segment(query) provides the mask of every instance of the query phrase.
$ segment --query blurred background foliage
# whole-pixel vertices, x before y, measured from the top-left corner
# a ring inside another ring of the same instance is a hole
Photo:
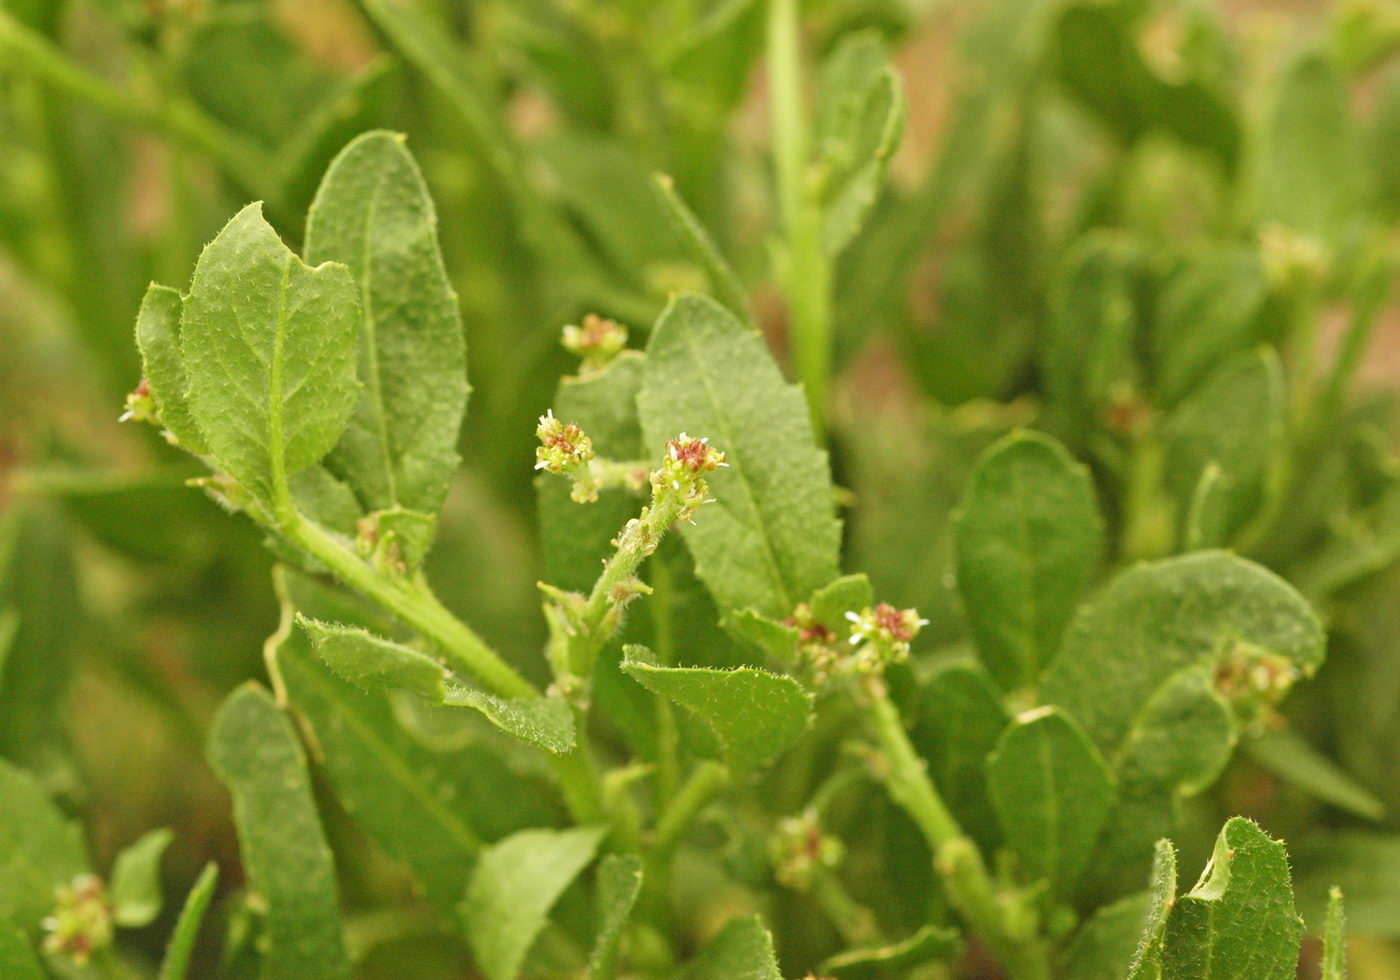
[[[557,345],[560,327],[597,311],[644,333],[670,293],[708,281],[658,197],[652,174],[666,174],[730,260],[776,355],[788,358],[785,303],[774,279],[776,216],[759,0],[203,0],[4,0],[0,23],[0,754],[30,770],[86,826],[99,868],[151,826],[176,831],[165,869],[170,894],[182,894],[211,857],[226,869],[220,892],[237,893],[237,853],[226,796],[203,760],[206,726],[224,694],[261,670],[260,645],[277,623],[268,555],[248,522],[227,519],[182,482],[193,472],[150,428],[114,424],[138,373],[131,322],[147,281],[187,282],[200,249],[243,202],[258,198],[295,249],[305,208],[329,159],[352,135],[377,126],[405,132],[437,200],[442,242],[467,325],[473,391],[459,473],[429,565],[438,592],[497,648],[534,670],[544,635],[534,583],[544,574],[531,479],[533,422],[573,364]],[[1015,425],[1045,427],[1091,464],[1110,523],[1111,566],[1223,542],[1281,572],[1319,606],[1331,629],[1328,665],[1287,704],[1288,718],[1246,746],[1218,787],[1187,802],[1183,867],[1201,866],[1224,814],[1246,813],[1288,841],[1309,925],[1333,880],[1346,890],[1355,977],[1400,977],[1400,479],[1394,410],[1400,343],[1394,288],[1400,238],[1400,5],[1386,0],[976,0],[815,0],[802,6],[811,66],[854,30],[888,42],[908,102],[905,134],[871,218],[834,267],[835,354],[827,415],[836,482],[846,489],[847,568],[870,572],[879,596],[930,618],[924,664],[968,651],[951,577],[950,517],[976,454]],[[366,976],[465,970],[452,944],[387,943],[376,974],[376,908],[408,891],[405,876],[321,794]],[[932,885],[914,860],[893,894],[862,850],[921,847],[897,810],[839,796],[826,819],[856,827],[852,890],[914,923]],[[805,968],[832,939],[800,895],[769,909],[785,963]],[[826,762],[799,754],[773,777],[777,798],[796,809]],[[710,627],[689,660],[729,664],[743,657]],[[1276,348],[1282,372],[1259,382],[1240,366],[1260,344]],[[132,955],[158,956],[173,910],[133,940]],[[683,574],[673,584],[679,612],[706,601]],[[1222,470],[1203,483],[1198,439],[1210,439]],[[696,891],[733,889],[695,873]],[[732,855],[737,881],[754,856]]]

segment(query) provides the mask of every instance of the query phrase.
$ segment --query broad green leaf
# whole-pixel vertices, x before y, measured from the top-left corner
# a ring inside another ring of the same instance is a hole
[[[1256,340],[1257,322],[1269,288],[1257,250],[1235,245],[1206,250],[1186,263],[1165,283],[1158,305],[1152,336],[1155,359],[1153,388],[1158,404],[1170,406],[1180,400],[1211,368],[1234,353],[1248,348]]]
[[[1078,980],[1123,980],[1125,964],[1131,961],[1138,946],[1143,924],[1148,912],[1151,898],[1148,893],[1138,893],[1100,907],[1078,930],[1065,951],[1060,974]]]
[[[184,307],[181,346],[190,383],[189,408],[219,466],[266,504],[275,504],[288,476],[318,461],[332,448],[345,426],[360,391],[355,372],[355,328],[360,315],[353,278],[345,267],[333,264],[311,269],[290,252],[263,218],[260,204],[251,204],[236,215],[201,254]]]
[[[1184,669],[1158,688],[1135,716],[1112,761],[1120,782],[1137,794],[1150,789],[1191,796],[1213,784],[1226,765],[1237,740],[1236,721],[1227,700],[1213,688],[1210,667],[1198,666]]]
[[[45,980],[46,975],[24,931],[17,925],[0,917],[0,975],[10,980]]]
[[[159,829],[148,833],[118,854],[113,865],[110,884],[110,897],[114,922],[119,926],[137,928],[147,925],[158,916],[163,904],[163,894],[160,877],[160,860],[174,837],[169,829]]]
[[[703,720],[723,743],[726,762],[737,771],[746,771],[766,764],[791,746],[808,729],[813,713],[812,698],[794,679],[744,666],[728,670],[708,668],[660,667],[638,658],[650,655],[642,648],[628,646],[622,670],[648,690],[670,699]]]
[[[191,413],[187,398],[188,382],[180,341],[182,298],[177,290],[153,282],[148,287],[137,316],[135,329],[137,345],[142,357],[144,374],[163,424],[183,448],[195,454],[207,453],[208,449]]]
[[[1178,897],[1168,920],[1162,947],[1163,975],[1222,980],[1249,977],[1253,980],[1292,980],[1296,975],[1302,924],[1295,911],[1287,857],[1283,844],[1270,838],[1251,821],[1239,816],[1228,821],[1219,835],[1213,856],[1199,882],[1190,892]]]
[[[955,549],[958,582],[979,651],[991,674],[1005,690],[1034,686],[1044,665],[1054,656],[1083,586],[1098,559],[1103,528],[1088,470],[1074,461],[1059,443],[1044,435],[1017,431],[988,450],[973,472],[956,523]]]
[[[906,113],[903,91],[885,45],[878,32],[872,30],[846,35],[823,63],[816,110],[814,144],[822,210],[822,245],[829,256],[839,255],[859,231],[876,202],[890,161],[902,135]]]
[[[1202,524],[1224,538],[1206,543],[1222,544],[1237,532],[1262,502],[1265,478],[1283,440],[1284,410],[1281,366],[1272,350],[1265,348],[1235,356],[1219,367],[1173,411],[1162,428],[1166,445],[1165,476],[1183,515],[1208,507],[1216,513]],[[1220,472],[1210,488],[1210,502],[1196,501],[1204,471],[1213,464]]]
[[[1285,728],[1267,732],[1246,742],[1246,750],[1256,763],[1316,798],[1364,819],[1378,821],[1384,817],[1386,809],[1383,803],[1367,788],[1315,747],[1294,729]]]
[[[57,887],[69,885],[75,877],[87,871],[88,865],[80,827],[63,815],[28,772],[0,758],[0,920],[8,919],[29,931],[37,929],[41,919],[52,911]]]
[[[218,878],[218,868],[213,862],[206,864],[188,895],[168,944],[158,975],[158,980],[185,980],[191,956],[206,912],[212,899]]]
[[[599,921],[589,964],[590,976],[614,968],[623,930],[641,889],[643,869],[641,859],[631,854],[610,854],[600,862],[597,873],[597,905],[599,912]]]
[[[541,545],[549,584],[581,593],[590,590],[601,569],[601,559],[612,552],[610,542],[629,519],[636,516],[642,504],[640,497],[620,488],[604,489],[595,504],[580,504],[571,499],[568,480],[542,473],[536,480]],[[626,350],[600,371],[581,377],[566,377],[561,381],[552,407],[556,418],[579,425],[589,435],[597,456],[618,461],[644,459],[640,425],[637,417],[636,398],[642,382],[644,355]]]
[[[949,662],[938,669],[925,684],[916,723],[911,732],[912,742],[929,767],[930,774],[960,825],[989,853],[1000,843],[996,820],[987,791],[986,762],[1010,720],[997,689],[980,664],[966,660]]]
[[[1109,770],[1096,749],[1068,716],[1054,708],[1039,708],[1019,716],[1003,734],[988,761],[988,790],[1006,841],[1030,880],[1047,879],[1054,895],[1067,896],[1089,856],[1114,800],[1114,789]]]
[[[364,690],[399,688],[411,691],[434,703],[442,703],[446,697],[445,681],[449,675],[441,663],[425,653],[377,636],[364,629],[320,622],[298,615],[297,624],[309,637],[316,653],[335,674]]]
[[[644,379],[638,402],[646,447],[654,451],[683,431],[694,437],[706,437],[727,455],[729,466],[708,476],[714,503],[701,508],[694,525],[682,528],[699,576],[723,610],[750,608],[777,620],[790,615],[797,603],[837,577],[840,522],[835,518],[827,455],[816,447],[802,392],[786,383],[759,335],[747,329],[724,308],[704,297],[685,294],[671,302],[658,321],[649,342]]]
[[[317,814],[305,757],[292,726],[268,693],[251,681],[234,691],[219,710],[212,725],[208,752],[211,764],[232,793],[242,861],[249,889],[263,913],[260,977],[270,980],[302,980],[306,977],[349,978],[350,970],[342,932],[340,907],[332,858]]]
[[[1343,902],[1343,895],[1340,889],[1335,887],[1330,890],[1323,942],[1322,980],[1346,980],[1347,976],[1345,921]]]
[[[691,260],[705,273],[715,298],[729,309],[736,317],[746,321],[752,320],[746,293],[741,282],[707,230],[680,195],[669,176],[657,174],[653,179],[657,194],[674,228]]]
[[[1176,902],[1177,869],[1175,849],[1169,840],[1162,839],[1156,843],[1150,882],[1150,901],[1140,939],[1128,970],[1127,980],[1160,980],[1162,945],[1169,919]]]
[[[877,980],[881,978],[898,978],[908,976],[910,970],[934,960],[950,960],[960,949],[959,936],[954,930],[931,924],[925,926],[904,940],[883,947],[851,950],[829,958],[821,964],[820,975],[838,980]]]
[[[515,980],[527,953],[547,921],[548,913],[565,889],[593,859],[606,828],[578,827],[566,830],[535,829],[523,830],[483,850],[470,879],[460,911],[467,937],[478,964],[489,980]]]
[[[682,974],[683,980],[782,980],[774,950],[772,937],[757,917],[731,920],[707,945]]]
[[[1276,222],[1330,244],[1353,213],[1359,197],[1357,182],[1358,133],[1350,109],[1351,101],[1346,82],[1330,56],[1314,51],[1303,51],[1286,71],[1278,88],[1272,118],[1260,155],[1259,216],[1263,222]]]
[[[1159,688],[1185,667],[1214,665],[1225,657],[1276,659],[1280,672],[1292,670],[1308,677],[1324,658],[1323,634],[1316,615],[1292,588],[1265,568],[1223,551],[1206,551],[1139,565],[1119,575],[1099,594],[1080,607],[1041,685],[1042,701],[1065,708],[1104,753],[1112,758],[1140,711]]]
[[[372,634],[362,628],[323,623],[298,617],[298,625],[307,632],[318,655],[334,673],[364,690],[395,689],[409,690],[431,704],[474,708],[500,729],[524,741],[558,754],[571,750],[576,742],[572,711],[562,699],[543,697],[505,699],[454,679],[439,661],[420,651]]]
[[[308,215],[305,251],[309,263],[337,262],[349,267],[359,291],[359,375],[364,387],[349,423],[325,464],[351,485],[367,510],[405,509],[433,515],[440,509],[458,464],[457,439],[468,396],[466,348],[456,295],[449,283],[438,244],[436,214],[422,177],[401,136],[377,130],[354,139],[334,160],[325,175]]]
[[[782,664],[790,664],[796,661],[799,653],[800,633],[797,628],[764,616],[751,609],[734,611],[724,618],[723,626],[734,638],[753,647]]]

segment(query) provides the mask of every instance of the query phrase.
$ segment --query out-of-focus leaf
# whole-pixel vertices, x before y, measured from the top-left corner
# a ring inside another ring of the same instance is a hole
[[[829,958],[821,964],[820,975],[838,980],[875,980],[908,976],[909,970],[932,961],[950,959],[961,949],[957,931],[935,925],[927,925],[904,940],[884,947],[851,950]]]
[[[670,176],[657,174],[653,179],[656,191],[689,258],[705,273],[714,296],[738,318],[749,322],[752,318],[744,288],[728,261],[720,251],[709,232],[681,197]]]
[[[432,515],[439,511],[459,462],[457,439],[468,396],[466,349],[456,295],[448,280],[437,239],[437,216],[418,167],[398,134],[376,131],[355,138],[330,164],[308,215],[305,251],[308,263],[339,262],[349,269],[359,290],[359,377],[364,386],[349,423],[325,464],[352,486],[367,510],[406,509]]]
[[[1044,665],[1053,657],[1082,588],[1098,558],[1103,527],[1088,470],[1075,462],[1059,443],[1044,435],[1018,431],[988,450],[974,470],[957,519],[955,537],[958,582],[979,651],[991,674],[1005,690],[1034,686]]]
[[[1298,841],[1294,851],[1298,903],[1308,922],[1324,922],[1331,889],[1339,886],[1346,898],[1348,928],[1354,933],[1375,935],[1395,939],[1400,938],[1400,836],[1371,832],[1348,831],[1339,833],[1314,833]]]
[[[624,927],[640,892],[642,881],[642,861],[634,854],[613,854],[606,857],[600,862],[597,873],[597,904],[599,911],[599,922],[589,963],[590,976],[609,968],[615,963]]]
[[[1068,716],[1054,708],[1040,708],[1019,716],[1004,732],[988,762],[988,789],[1005,839],[1031,880],[1046,879],[1053,894],[1066,897],[1089,856],[1113,802],[1114,790],[1111,775],[1100,754]]]
[[[212,863],[206,864],[187,897],[161,963],[158,980],[185,980],[190,960],[205,914],[211,901],[218,878],[218,867]]]
[[[658,321],[649,342],[645,372],[638,403],[646,445],[659,447],[682,432],[708,439],[727,455],[728,466],[707,476],[716,503],[705,506],[683,533],[700,577],[723,610],[750,608],[777,620],[790,615],[797,603],[837,577],[840,524],[835,517],[827,455],[816,446],[801,390],[786,383],[759,336],[746,328],[717,302],[691,294],[672,301]]]
[[[304,755],[291,724],[265,690],[250,682],[231,693],[215,717],[210,736],[209,755],[211,763],[232,793],[242,859],[250,890],[263,912],[260,977],[299,980],[306,977],[348,978],[351,972],[342,934],[340,907],[332,858],[316,810]]]
[[[1271,839],[1251,821],[1236,816],[1221,831],[1213,856],[1200,881],[1191,891],[1178,897],[1167,921],[1161,956],[1165,976],[1199,977],[1209,980],[1248,976],[1260,980],[1292,980],[1296,975],[1302,924],[1295,911],[1287,856],[1282,842]]]
[[[1147,892],[1128,896],[1110,904],[1101,906],[1079,929],[1065,951],[1062,968],[1063,975],[1080,980],[1123,980],[1124,965],[1131,961],[1138,947],[1144,921],[1152,898]]]
[[[691,962],[683,975],[684,980],[782,980],[777,963],[771,935],[757,917],[731,920],[706,946],[697,958]]]
[[[1232,358],[1217,369],[1176,408],[1163,427],[1166,446],[1165,476],[1183,515],[1190,515],[1185,532],[1205,546],[1224,546],[1261,504],[1265,478],[1282,441],[1284,423],[1282,372],[1276,355],[1267,347]],[[1215,475],[1203,486],[1203,474],[1213,465]]]
[[[466,934],[479,966],[490,980],[514,980],[556,901],[565,889],[592,860],[605,831],[597,827],[578,827],[567,830],[530,829],[521,831],[483,850],[469,881],[460,911]]]
[[[724,744],[726,761],[739,772],[762,766],[790,747],[807,730],[812,718],[812,699],[794,679],[747,667],[724,670],[708,668],[661,667],[648,662],[649,650],[629,645],[622,670],[647,689],[679,704],[707,723]]]
[[[53,910],[56,888],[71,884],[74,878],[87,870],[88,862],[79,826],[66,818],[50,800],[30,774],[0,759],[0,921],[7,919],[28,930],[36,930],[41,919]]]
[[[884,42],[875,31],[847,35],[824,62],[815,114],[814,141],[822,211],[822,244],[828,255],[839,255],[861,229],[879,194],[890,159],[899,143],[905,120],[904,95]]]
[[[142,357],[145,377],[163,424],[183,448],[197,454],[207,453],[208,449],[191,413],[188,403],[188,380],[180,344],[180,329],[182,310],[182,299],[179,290],[153,283],[148,287],[136,320],[136,341]]]
[[[5,919],[0,919],[0,975],[12,980],[45,980],[46,975],[25,933],[15,924]]]
[[[120,926],[138,928],[149,924],[158,916],[163,904],[163,893],[160,877],[160,860],[174,837],[169,829],[159,829],[148,833],[118,854],[113,865],[110,886],[110,897],[114,923]]]
[[[1385,815],[1385,806],[1372,792],[1291,728],[1267,732],[1245,744],[1247,752],[1260,765],[1318,799],[1367,820],[1378,821]]]

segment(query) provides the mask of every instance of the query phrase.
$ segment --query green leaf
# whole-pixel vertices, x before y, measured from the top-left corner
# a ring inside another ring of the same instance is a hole
[[[148,833],[118,854],[113,865],[110,886],[110,897],[115,925],[139,929],[155,920],[164,904],[160,876],[160,862],[164,852],[173,839],[173,833],[167,829],[158,829]]]
[[[904,940],[883,947],[851,950],[829,958],[820,965],[820,975],[838,980],[875,980],[886,977],[896,978],[908,976],[909,971],[930,961],[951,959],[960,949],[959,936],[954,930],[931,924],[925,926]]]
[[[995,815],[988,795],[986,761],[1010,721],[999,692],[981,665],[968,659],[942,664],[924,685],[917,721],[911,732],[912,741],[958,822],[989,853],[1000,843]]]
[[[9,919],[26,930],[36,930],[42,918],[53,910],[56,888],[70,884],[75,877],[87,871],[88,863],[80,828],[61,813],[30,774],[0,758],[0,920]]]
[[[1154,393],[1159,404],[1171,406],[1192,389],[1211,368],[1236,352],[1247,349],[1256,338],[1257,322],[1269,288],[1257,249],[1234,245],[1208,249],[1190,260],[1167,281],[1160,298],[1152,336],[1155,359]]]
[[[158,980],[185,980],[191,956],[206,912],[212,899],[218,878],[218,869],[214,862],[206,864],[187,897],[161,963]]]
[[[978,649],[991,674],[1005,690],[1033,686],[1058,647],[1083,586],[1097,560],[1103,532],[1092,481],[1085,467],[1077,464],[1057,441],[1037,433],[1015,432],[987,450],[973,472],[956,523],[955,550],[958,582]]]
[[[320,622],[298,615],[296,624],[307,633],[317,654],[335,674],[364,690],[399,688],[411,691],[434,703],[442,703],[446,697],[445,679],[450,675],[438,661],[424,653],[372,634],[364,629]]]
[[[316,810],[304,755],[291,724],[265,690],[250,681],[234,691],[223,704],[213,722],[208,750],[210,762],[233,796],[235,821],[249,891],[264,912],[260,976],[269,980],[299,980],[306,977],[348,978],[351,972],[343,939],[340,908],[332,858]]]
[[[835,516],[827,457],[816,445],[801,390],[786,383],[759,335],[749,330],[720,305],[704,297],[684,295],[671,302],[658,321],[649,342],[644,380],[638,402],[646,446],[655,451],[682,431],[706,438],[727,454],[729,466],[708,476],[714,503],[701,508],[694,525],[682,528],[699,576],[723,610],[750,608],[779,621],[792,613],[797,603],[837,577],[840,524]]]
[[[1384,817],[1386,808],[1380,799],[1293,729],[1285,728],[1267,732],[1245,743],[1247,752],[1259,765],[1316,798],[1364,819],[1378,821]]]
[[[714,296],[737,317],[745,321],[752,321],[746,293],[741,282],[705,227],[690,209],[675,187],[674,182],[668,175],[656,174],[652,179],[658,196],[683,247],[690,257],[705,273]]]
[[[460,459],[455,449],[468,395],[466,346],[456,296],[448,280],[437,239],[437,218],[424,181],[401,135],[376,130],[356,138],[331,162],[308,215],[305,252],[308,263],[338,262],[349,268],[359,289],[359,376],[365,385],[349,423],[325,464],[352,486],[367,510],[405,509],[433,515],[440,509]]]
[[[1113,757],[1139,713],[1154,694],[1186,666],[1214,666],[1223,656],[1240,654],[1273,657],[1305,676],[1312,675],[1324,658],[1324,639],[1318,618],[1293,588],[1263,567],[1225,552],[1208,551],[1142,564],[1119,575],[1104,590],[1079,609],[1040,688],[1043,701],[1066,708],[1105,755]]]
[[[1078,980],[1123,980],[1124,964],[1131,960],[1138,945],[1143,923],[1148,913],[1151,896],[1146,892],[1131,895],[1099,908],[1078,930],[1064,953],[1060,975]]]
[[[641,859],[634,854],[610,854],[600,862],[597,873],[597,905],[599,912],[599,922],[589,963],[590,976],[611,969],[616,960],[623,929],[641,890],[643,869]]]
[[[1333,887],[1329,893],[1328,909],[1323,939],[1322,970],[1322,980],[1346,980],[1348,972],[1346,959],[1345,920],[1343,905],[1343,894],[1339,888]]]
[[[1298,842],[1295,858],[1298,900],[1308,919],[1315,922],[1325,917],[1331,888],[1340,887],[1346,897],[1348,926],[1355,934],[1369,934],[1400,940],[1400,835],[1348,830],[1338,833],[1314,833]]]
[[[816,591],[810,601],[813,619],[840,635],[847,622],[845,616],[847,612],[859,612],[874,605],[873,589],[867,575],[861,573],[839,577]]]
[[[988,761],[988,789],[1006,841],[1031,880],[1046,878],[1054,895],[1067,896],[1089,856],[1112,805],[1115,792],[1109,770],[1096,749],[1068,716],[1054,708],[1039,708],[1019,716],[1003,734]]]
[[[762,615],[751,609],[734,611],[724,618],[723,625],[727,632],[738,640],[748,644],[782,664],[792,664],[798,659],[800,634],[798,629]]]
[[[644,648],[628,645],[622,670],[644,687],[679,704],[707,723],[722,743],[727,763],[737,771],[746,771],[766,764],[791,746],[808,729],[813,715],[812,698],[794,679],[744,666],[728,670],[708,668],[661,667],[640,658],[650,656]]]
[[[1150,882],[1150,902],[1139,942],[1128,971],[1127,980],[1160,980],[1162,947],[1168,921],[1176,902],[1176,884],[1177,880],[1176,851],[1170,841],[1164,839],[1156,842]]]
[[[1350,111],[1351,99],[1345,80],[1330,56],[1314,51],[1303,51],[1284,74],[1260,158],[1259,218],[1264,222],[1276,222],[1329,243],[1334,240],[1359,204],[1357,128]]]
[[[1121,782],[1135,790],[1154,789],[1193,795],[1212,785],[1224,768],[1237,741],[1235,717],[1227,701],[1214,689],[1209,667],[1197,666],[1184,669],[1158,688],[1135,716],[1113,760]]]
[[[523,830],[483,850],[470,879],[460,910],[467,937],[477,962],[489,980],[515,980],[526,955],[547,920],[548,913],[568,885],[591,862],[606,830],[598,827],[579,827],[566,830],[535,829]]]
[[[1196,887],[1178,898],[1168,920],[1162,948],[1163,974],[1212,980],[1247,977],[1253,980],[1292,980],[1296,975],[1302,924],[1294,909],[1287,856],[1283,844],[1270,838],[1251,821],[1237,816],[1228,821],[1218,837],[1213,856]]]
[[[25,933],[15,924],[0,917],[0,975],[10,980],[45,980],[46,975]]]
[[[1227,360],[1175,409],[1162,428],[1166,445],[1165,476],[1182,514],[1199,513],[1204,505],[1214,514],[1200,526],[1207,544],[1223,544],[1238,531],[1262,503],[1265,479],[1283,440],[1284,408],[1281,367],[1272,349],[1262,348]],[[1213,465],[1220,472],[1210,488],[1210,503],[1195,501],[1204,472]]]
[[[823,63],[816,112],[814,139],[822,209],[822,245],[829,256],[840,254],[863,226],[878,197],[889,164],[902,136],[906,112],[903,91],[880,33],[873,30],[846,35]]]
[[[576,739],[573,711],[567,703],[555,697],[503,698],[455,681],[447,683],[445,705],[471,707],[479,711],[498,728],[515,737],[556,754],[564,754],[574,750]]]
[[[340,437],[358,396],[354,334],[359,315],[355,284],[347,268],[332,263],[312,270],[287,249],[263,218],[260,204],[251,204],[234,217],[200,256],[189,295],[185,299],[181,344],[190,383],[189,403],[192,415],[220,467],[266,504],[276,505],[285,492],[286,477],[320,460]]]
[[[136,342],[142,358],[144,374],[163,424],[183,448],[197,454],[207,453],[208,449],[191,413],[187,399],[188,383],[180,342],[182,298],[177,290],[153,282],[148,287],[136,319]]]
[[[772,937],[757,917],[731,920],[707,945],[698,957],[692,961],[682,975],[683,980],[782,980],[774,951]]]
[[[540,697],[510,699],[499,697],[455,679],[439,661],[422,652],[375,635],[361,628],[322,623],[298,616],[298,624],[310,637],[316,652],[335,674],[365,690],[396,689],[408,690],[434,705],[461,706],[475,708],[497,727],[515,737],[555,753],[569,752],[575,744],[575,727],[571,708],[558,698]]]

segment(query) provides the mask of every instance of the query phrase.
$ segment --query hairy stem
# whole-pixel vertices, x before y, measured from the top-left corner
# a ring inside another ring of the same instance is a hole
[[[921,830],[934,855],[934,866],[951,900],[970,926],[1001,960],[1013,980],[1047,980],[1050,976],[1048,953],[1044,941],[1027,925],[1032,921],[1014,895],[1002,895],[990,875],[975,844],[964,835],[930,779],[924,763],[911,744],[895,705],[890,701],[882,679],[874,678],[866,686],[876,736],[888,770],[886,777],[890,796],[909,813]]]

